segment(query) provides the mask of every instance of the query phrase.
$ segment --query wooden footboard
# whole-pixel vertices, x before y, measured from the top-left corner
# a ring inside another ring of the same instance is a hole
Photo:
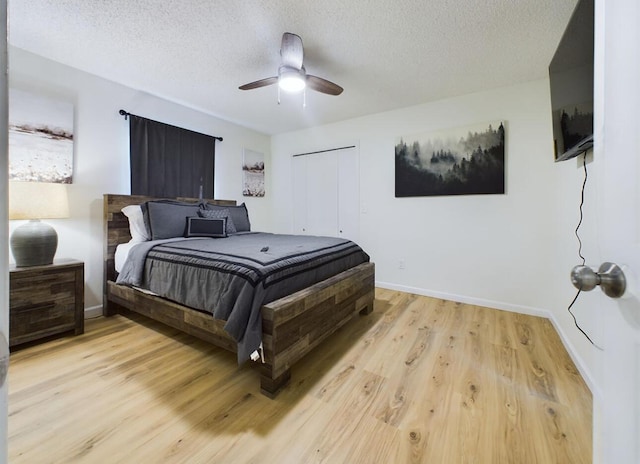
[[[263,332],[263,344],[265,355],[265,363],[261,378],[261,392],[272,398],[289,379],[291,366],[298,361],[357,314],[369,314],[373,310],[374,294],[374,263],[365,263],[298,292],[262,306]]]
[[[272,398],[287,384],[291,376],[291,366],[302,358],[357,314],[369,314],[373,309],[375,267],[373,263],[364,263],[312,286],[268,304],[262,306],[264,363],[261,367],[261,392]],[[208,314],[132,288],[115,284],[114,254],[116,245],[129,240],[128,222],[119,209],[129,204],[138,204],[150,198],[122,195],[105,195],[105,256],[104,315],[113,315],[123,308],[141,314],[228,350],[237,352],[237,344],[224,330],[224,321],[217,320]],[[233,202],[221,200],[214,203],[229,204]]]

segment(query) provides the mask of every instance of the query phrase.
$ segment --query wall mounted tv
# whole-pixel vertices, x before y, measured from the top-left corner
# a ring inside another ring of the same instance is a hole
[[[550,87],[555,155],[555,161],[563,161],[579,155],[593,146],[593,104],[594,74],[594,0],[579,0],[549,67]]]

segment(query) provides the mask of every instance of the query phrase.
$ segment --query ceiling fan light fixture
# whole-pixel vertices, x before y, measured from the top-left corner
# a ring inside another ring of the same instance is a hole
[[[306,87],[306,75],[303,68],[300,70],[286,66],[282,66],[279,71],[278,84],[281,90],[288,92],[298,92],[302,90]]]
[[[311,75],[307,75],[303,64],[304,52],[302,44],[302,39],[296,34],[286,32],[283,34],[280,52],[281,58],[281,64],[278,70],[277,76],[269,77],[265,78],[239,86],[239,90],[250,90],[272,85],[278,82],[278,104],[279,102],[280,91],[293,92],[297,92],[306,91],[307,86],[311,90],[328,95],[340,95],[344,89],[338,85],[321,77]]]

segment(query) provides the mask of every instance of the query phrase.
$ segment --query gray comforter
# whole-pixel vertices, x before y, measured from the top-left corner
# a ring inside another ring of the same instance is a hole
[[[369,260],[369,256],[356,244],[347,240],[329,237],[282,235],[263,233],[248,233],[235,235],[223,239],[181,238],[141,243],[132,249],[116,283],[143,288],[184,305],[211,313],[216,318],[226,321],[225,329],[238,343],[238,363],[244,362],[261,344],[262,325],[260,306],[309,286]]]

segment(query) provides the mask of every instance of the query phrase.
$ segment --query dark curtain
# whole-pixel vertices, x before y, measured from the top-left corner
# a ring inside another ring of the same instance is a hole
[[[131,195],[144,195],[170,198],[175,197],[199,197],[201,184],[203,198],[214,198],[215,137],[203,134],[129,114],[130,122],[130,149]]]

